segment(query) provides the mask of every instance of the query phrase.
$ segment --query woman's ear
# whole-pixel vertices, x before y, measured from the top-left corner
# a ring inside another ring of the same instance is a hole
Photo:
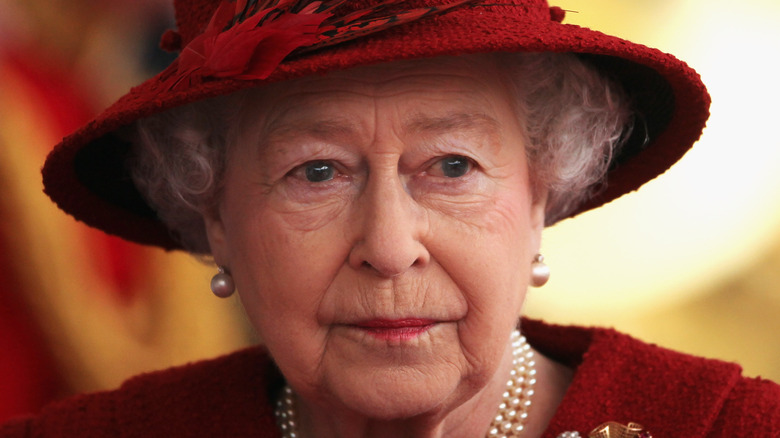
[[[226,243],[225,228],[219,213],[218,208],[214,209],[203,214],[203,219],[205,227],[206,235],[214,262],[218,265],[225,265],[228,263],[227,256],[227,248]]]
[[[537,253],[541,245],[541,234],[545,227],[546,208],[548,193],[546,190],[542,191],[540,189],[533,197],[530,214],[531,227],[533,236],[533,244]]]

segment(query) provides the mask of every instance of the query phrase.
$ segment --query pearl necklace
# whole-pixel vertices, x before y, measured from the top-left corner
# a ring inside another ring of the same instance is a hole
[[[527,418],[532,396],[534,392],[533,387],[536,381],[534,354],[526,340],[516,329],[511,337],[513,367],[500,403],[497,414],[493,419],[485,438],[510,438],[520,436],[524,429],[524,424]],[[296,411],[293,401],[293,392],[289,386],[285,384],[280,399],[276,402],[275,417],[283,438],[298,438]]]
[[[524,429],[524,424],[528,416],[528,410],[531,404],[531,397],[534,393],[533,387],[536,382],[536,375],[534,353],[524,337],[515,329],[511,337],[513,367],[510,374],[497,414],[493,419],[486,435],[487,438],[507,438],[520,436]]]

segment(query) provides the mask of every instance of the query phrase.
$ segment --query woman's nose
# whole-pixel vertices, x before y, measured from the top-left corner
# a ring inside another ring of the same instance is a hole
[[[389,176],[369,180],[364,192],[360,195],[355,213],[353,247],[349,257],[349,263],[356,270],[370,270],[382,277],[394,277],[402,274],[412,267],[422,267],[428,263],[430,256],[421,239],[427,230],[427,219],[424,211],[406,191],[399,176]]]

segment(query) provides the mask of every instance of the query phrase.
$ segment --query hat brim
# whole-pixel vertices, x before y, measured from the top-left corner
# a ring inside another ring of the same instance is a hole
[[[663,172],[680,159],[700,136],[709,115],[709,96],[698,74],[683,62],[663,52],[589,29],[552,20],[543,22],[526,20],[509,6],[468,7],[394,28],[351,42],[284,61],[267,79],[250,81],[226,80],[208,81],[180,91],[161,89],[162,80],[172,73],[170,68],[133,89],[87,125],[63,140],[49,155],[43,169],[44,190],[60,208],[89,225],[134,242],[170,249],[182,249],[180,244],[138,193],[124,164],[130,147],[113,133],[138,119],[192,102],[274,82],[360,66],[411,59],[493,52],[573,52],[624,86],[642,120],[642,126],[635,130],[608,173],[605,188],[580,206],[571,216],[590,210],[634,190]]]

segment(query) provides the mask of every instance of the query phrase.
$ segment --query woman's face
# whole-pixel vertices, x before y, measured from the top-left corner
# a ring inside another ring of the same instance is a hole
[[[375,418],[401,418],[452,407],[475,395],[493,376],[507,351],[509,334],[517,322],[528,283],[530,264],[538,248],[543,221],[543,204],[533,202],[521,128],[498,68],[485,59],[450,58],[433,61],[397,63],[304,79],[255,91],[245,103],[237,143],[229,150],[223,194],[217,216],[205,218],[215,261],[229,268],[251,321],[293,389],[310,405],[352,411]]]

